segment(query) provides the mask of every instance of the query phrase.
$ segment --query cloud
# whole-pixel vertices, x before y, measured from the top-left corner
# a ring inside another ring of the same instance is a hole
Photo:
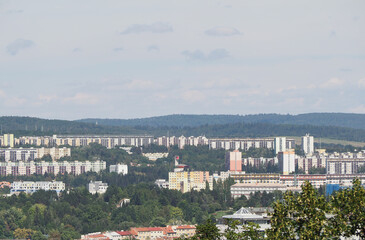
[[[24,39],[18,39],[8,44],[7,48],[7,52],[11,55],[15,56],[20,51],[31,47],[35,45],[33,41]]]
[[[350,112],[353,113],[363,113],[364,115],[365,111],[365,105],[361,104],[362,105],[359,105],[355,107],[350,109]]]
[[[209,61],[218,60],[226,58],[230,56],[229,52],[225,49],[216,49],[214,50],[213,50],[207,54],[206,54],[200,50],[196,50],[192,52],[187,50],[182,52],[182,55],[186,56],[188,60],[198,60]]]
[[[209,29],[205,31],[205,34],[211,36],[219,36],[217,37],[224,36],[228,36],[239,35],[241,34],[237,29],[228,27],[215,27],[210,29]]]
[[[86,105],[92,105],[98,103],[99,99],[95,96],[85,93],[76,93],[75,95],[70,97],[64,98],[63,102],[70,103]]]
[[[82,49],[80,48],[75,48],[71,51],[74,53],[82,52]]]
[[[149,80],[146,80],[134,79],[124,86],[131,90],[144,89],[148,89],[152,87],[153,87],[153,82]]]
[[[125,50],[121,47],[117,48],[114,48],[113,51],[115,52],[119,52]]]
[[[323,88],[332,88],[342,86],[345,82],[344,80],[337,78],[331,78],[331,79],[325,82],[320,85]]]
[[[337,37],[337,35],[336,31],[332,30],[331,32],[330,30],[329,36],[333,38]]]
[[[127,34],[146,33],[166,33],[171,32],[173,31],[173,27],[170,25],[166,23],[160,22],[155,22],[157,23],[149,24],[135,24],[130,26],[122,32],[120,33],[124,35]]]
[[[5,98],[6,97],[6,93],[0,89],[0,98]]]
[[[365,87],[365,78],[363,78],[358,81],[358,85],[361,87]]]
[[[188,90],[183,92],[182,91],[181,98],[188,102],[196,102],[203,101],[206,97],[204,93],[198,90]]]
[[[159,49],[160,48],[156,45],[151,45],[147,47],[147,50],[150,51],[158,51]]]
[[[8,15],[13,14],[19,14],[25,12],[23,10],[17,9],[14,9],[6,11],[6,14],[10,14]]]
[[[42,94],[38,95],[38,100],[40,100],[42,102],[50,102],[58,99],[59,98],[55,95],[45,95]]]

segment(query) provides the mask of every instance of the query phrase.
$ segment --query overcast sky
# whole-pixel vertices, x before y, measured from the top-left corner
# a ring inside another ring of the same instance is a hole
[[[112,118],[131,118],[183,113],[198,114],[244,114],[267,113],[348,112],[365,113],[365,0],[298,1],[192,0],[113,0],[97,1],[88,0],[36,1],[0,0],[0,115],[20,115],[74,120],[89,117]]]

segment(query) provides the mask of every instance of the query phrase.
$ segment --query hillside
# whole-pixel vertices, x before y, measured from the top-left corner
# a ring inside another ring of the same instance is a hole
[[[181,136],[179,135],[190,136],[195,136],[204,135],[208,137],[221,137],[230,138],[239,137],[243,138],[252,137],[295,136],[304,136],[307,132],[317,138],[325,138],[343,140],[348,141],[365,142],[365,129],[357,129],[340,127],[328,126],[300,125],[288,124],[275,124],[259,122],[257,123],[242,123],[218,124],[210,125],[177,127],[173,126],[160,126],[156,127],[152,126],[106,126],[99,124],[86,123],[74,121],[53,120],[25,117],[0,117],[0,123],[3,133],[10,132],[15,133],[17,136],[22,135],[41,135],[64,134],[121,134],[130,135],[134,134],[143,135],[147,134],[157,136],[170,135]]]
[[[52,120],[29,117],[5,116],[0,118],[0,122],[2,133],[6,133],[11,132],[17,135],[41,135],[64,134],[143,134],[142,130],[137,130],[131,127],[127,127],[105,126],[88,123],[78,122],[74,121],[58,120]]]
[[[364,142],[365,146],[365,129],[356,129],[339,127],[327,126],[299,125],[280,124],[258,123],[232,123],[234,124],[211,125],[207,125],[195,127],[185,127],[181,128],[175,127],[160,127],[136,126],[135,128],[149,133],[156,136],[167,135],[168,132],[171,137],[173,135],[178,136],[182,135],[187,136],[191,136],[204,135],[208,137],[233,138],[252,138],[263,137],[286,136],[302,136],[309,133],[316,138],[325,138],[360,142]]]
[[[81,119],[80,122],[97,123],[102,125],[117,126],[148,126],[157,127],[164,126],[187,127],[194,127],[204,125],[230,124],[231,123],[264,123],[279,124],[302,125],[329,126],[334,126],[361,129],[365,129],[365,114],[339,113],[310,113],[306,114],[292,115],[270,114],[240,115],[186,115],[180,114],[145,118],[129,119]]]

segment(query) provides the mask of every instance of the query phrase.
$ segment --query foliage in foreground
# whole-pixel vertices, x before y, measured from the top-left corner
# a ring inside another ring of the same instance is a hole
[[[339,239],[343,237],[357,236],[361,239],[365,239],[365,189],[361,185],[361,181],[355,178],[352,188],[348,188],[338,191],[328,199],[318,193],[310,183],[305,183],[302,187],[302,192],[298,194],[287,192],[282,200],[274,203],[274,211],[271,216],[271,228],[264,232],[259,230],[259,226],[255,224],[251,223],[242,226],[242,230],[238,231],[239,222],[233,221],[228,223],[228,227],[224,233],[220,233],[216,225],[210,219],[204,224],[198,226],[196,235],[189,239],[207,239],[212,240],[225,239],[229,240],[252,239],[279,239],[284,240],[299,239],[306,240]]]

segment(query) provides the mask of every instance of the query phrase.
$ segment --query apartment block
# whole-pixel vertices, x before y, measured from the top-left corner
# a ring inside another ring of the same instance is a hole
[[[292,150],[287,150],[289,151],[280,152],[278,153],[278,157],[279,165],[282,170],[282,173],[285,175],[289,174],[295,171],[295,152]]]
[[[242,170],[242,152],[241,152],[237,150],[233,150],[235,151],[226,152],[225,159],[226,170],[229,171],[237,172],[241,172]]]
[[[256,192],[264,192],[271,193],[275,191],[280,191],[284,192],[288,190],[294,191],[298,191],[298,192],[302,189],[293,187],[289,187],[283,184],[277,183],[237,183],[233,185],[232,185],[230,191],[231,189],[231,196],[234,198],[238,198],[242,196],[245,196],[246,198],[250,198],[250,195],[255,193]]]
[[[44,175],[45,173],[57,175],[69,173],[67,174],[77,175],[88,172],[99,172],[106,169],[106,161],[87,161],[81,162],[77,161],[69,162],[64,161],[58,162],[47,162],[43,161],[39,162],[29,161],[31,162],[18,161],[20,162],[0,162],[0,176],[19,176],[26,175],[28,176],[34,174]]]
[[[182,193],[189,192],[193,190],[199,191],[206,188],[206,184],[208,182],[209,184],[209,172],[199,171],[184,171],[180,172],[169,172],[169,189],[181,191]]]
[[[50,155],[53,160],[58,160],[63,157],[71,156],[71,149],[66,147],[62,148],[55,148],[57,147],[50,148],[46,148],[41,148],[1,148],[0,151],[0,158],[2,158],[6,161],[32,161],[38,158],[41,158],[46,155]]]
[[[302,149],[306,155],[312,155],[314,152],[314,140],[313,136],[311,136],[308,134],[306,134],[306,135],[302,137]]]
[[[75,147],[82,146],[86,146],[92,143],[97,143],[102,145],[109,149],[118,146],[126,145],[131,146],[142,146],[150,144],[154,142],[153,136],[132,136],[110,135],[54,135],[52,136],[24,136],[15,140],[16,144],[21,145],[28,144],[38,146],[58,146],[67,145]]]
[[[40,190],[51,191],[55,191],[58,193],[65,190],[65,183],[64,183],[60,181],[38,181],[34,182],[30,181],[16,181],[11,184],[10,194],[13,194],[22,192],[29,193],[33,193]]]
[[[237,149],[239,149],[243,151],[246,151],[251,148],[260,148],[275,149],[275,139],[273,138],[218,138],[211,138],[213,139],[208,139],[209,147],[211,149],[239,150]],[[286,148],[294,148],[295,146],[295,140],[293,139],[285,139],[285,143]]]
[[[88,191],[92,194],[96,194],[96,193],[100,194],[104,194],[107,191],[108,185],[107,183],[103,183],[102,181],[91,181],[88,185],[87,187]]]
[[[1,146],[8,147],[14,147],[14,134],[4,134],[2,138],[1,145]]]
[[[110,165],[109,168],[110,172],[116,172],[116,173],[124,175],[128,174],[128,165],[124,164],[118,164],[114,165]]]

